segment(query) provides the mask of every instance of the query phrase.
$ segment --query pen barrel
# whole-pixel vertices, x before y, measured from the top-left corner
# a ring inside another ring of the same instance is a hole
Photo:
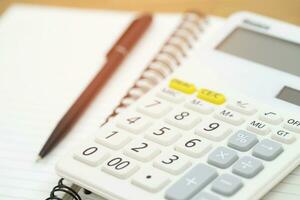
[[[145,32],[149,26],[152,20],[152,16],[148,14],[143,14],[135,20],[133,22],[124,32],[111,49],[107,54],[107,59],[110,59],[113,55],[113,54],[117,52],[122,54],[124,56],[128,53],[130,52],[133,47],[142,36]]]

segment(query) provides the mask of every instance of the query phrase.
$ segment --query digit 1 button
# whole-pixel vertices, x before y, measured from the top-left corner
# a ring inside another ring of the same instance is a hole
[[[172,79],[169,84],[170,89],[171,88],[187,94],[191,94],[195,92],[196,90],[196,89],[195,85],[178,79]]]
[[[99,133],[96,136],[96,142],[101,144],[109,148],[116,150],[120,149],[122,147],[127,144],[130,140],[129,134],[122,130],[114,129],[101,129]]]
[[[197,158],[201,156],[207,152],[210,149],[211,145],[207,140],[201,138],[196,136],[197,135],[189,135],[191,136],[187,136],[179,140],[175,147],[175,150],[180,152],[186,155]]]
[[[75,152],[73,156],[75,159],[91,166],[96,166],[100,164],[108,156],[108,152],[102,147],[95,143],[91,143],[81,147]]]
[[[200,89],[197,95],[197,97],[204,100],[214,104],[220,105],[224,103],[226,99],[224,95],[220,93],[215,92],[211,90],[205,89]]]
[[[157,192],[161,190],[167,185],[170,180],[166,174],[158,170],[151,167],[145,167],[139,171],[133,176],[132,183],[133,184],[146,190],[152,192]]]
[[[134,161],[122,155],[117,154],[107,160],[102,168],[103,171],[108,173],[116,177],[123,179],[127,178],[137,171],[139,167],[138,166]]]
[[[163,153],[155,159],[154,163],[154,167],[158,168],[171,174],[176,175],[182,172],[186,169],[191,165],[191,161],[186,157],[183,155],[176,152],[170,151],[171,152],[167,152]]]

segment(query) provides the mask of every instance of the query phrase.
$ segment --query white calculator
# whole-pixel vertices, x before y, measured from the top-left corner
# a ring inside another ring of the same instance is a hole
[[[239,13],[229,18],[222,30],[204,46],[199,45],[188,60],[166,80],[148,93],[99,130],[94,136],[89,138],[58,162],[56,168],[59,175],[109,200],[255,200],[261,198],[295,168],[300,164],[300,28],[295,26],[250,13]]]

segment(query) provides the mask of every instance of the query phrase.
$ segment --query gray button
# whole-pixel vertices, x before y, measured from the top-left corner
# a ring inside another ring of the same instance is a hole
[[[260,161],[249,156],[245,156],[238,161],[236,163],[233,167],[232,171],[236,174],[242,176],[246,178],[251,178],[258,174],[264,167],[261,161]]]
[[[202,164],[198,164],[188,172],[180,179],[166,191],[165,198],[169,200],[187,200],[189,199],[202,189],[215,178],[216,178],[218,174],[216,170],[206,165]]]
[[[201,192],[199,193],[190,200],[220,200],[220,198],[214,195],[204,192]]]
[[[224,147],[219,147],[213,151],[208,157],[208,163],[223,169],[228,167],[235,162],[238,158],[238,157],[235,151],[229,149]]]
[[[253,149],[253,153],[252,151],[253,156],[260,158],[264,160],[270,161],[275,159],[277,156],[283,152],[283,148],[282,145],[276,142],[266,139],[263,140],[257,144],[255,146]]]
[[[230,196],[237,192],[243,185],[242,181],[239,179],[231,175],[227,174],[224,174],[220,176],[212,183],[212,189],[213,191],[223,195]]]
[[[240,151],[247,151],[253,147],[258,141],[257,137],[255,135],[245,131],[241,130],[239,130],[239,131],[229,138],[228,142],[228,146],[229,146]]]

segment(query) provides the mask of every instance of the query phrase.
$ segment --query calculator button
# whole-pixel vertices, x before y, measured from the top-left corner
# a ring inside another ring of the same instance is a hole
[[[277,156],[283,152],[283,148],[281,144],[277,143],[267,139],[262,140],[262,141],[255,145],[253,150],[252,155],[258,158],[269,161],[274,160]]]
[[[168,101],[175,103],[180,103],[184,101],[185,100],[185,96],[181,93],[172,89],[168,88],[164,88],[158,92],[157,95],[159,97]]]
[[[213,112],[214,110],[214,108],[210,105],[199,99],[195,98],[192,99],[185,103],[185,107],[190,109],[196,112],[198,112],[202,114],[209,114]]]
[[[295,133],[285,130],[281,129],[279,129],[272,133],[271,137],[273,137],[271,138],[280,142],[287,143],[285,144],[290,144],[296,140]]]
[[[200,138],[195,135],[189,135],[191,136],[187,136],[179,140],[179,141],[175,146],[175,150],[180,152],[186,155],[197,158],[201,156],[208,151],[211,147],[211,143],[210,143],[204,139]]]
[[[198,126],[197,126],[195,130],[195,134],[202,136],[208,139],[216,141],[220,141],[223,139],[232,132],[232,128],[226,124],[215,120],[208,120],[203,122]]]
[[[165,194],[165,198],[169,200],[186,200],[190,199],[198,192],[202,189],[214,179],[218,176],[217,171],[211,167],[208,166],[203,164],[198,164],[190,170],[181,178],[173,185],[167,190]]]
[[[288,130],[298,133],[300,133],[300,121],[293,118],[289,118],[285,121],[284,125],[284,129],[285,128]]]
[[[128,144],[124,149],[124,154],[130,157],[140,161],[148,161],[150,160],[159,154],[160,152],[159,148],[154,144],[148,141],[143,139],[138,139],[140,140],[135,140]]]
[[[123,179],[127,178],[137,171],[139,167],[138,166],[133,160],[126,157],[122,155],[115,155],[107,160],[102,168],[103,171],[112,175],[119,178]]]
[[[115,129],[105,129],[96,135],[96,142],[107,147],[112,149],[117,150],[121,148],[128,143],[131,139],[128,134],[124,131],[122,131]]]
[[[212,189],[213,191],[222,195],[229,196],[231,196],[237,192],[243,185],[242,181],[240,179],[229,174],[224,174],[220,176],[212,183]]]
[[[259,117],[259,119],[267,123],[274,124],[272,125],[277,125],[281,123],[283,120],[283,119],[278,113],[269,111],[265,111],[267,112],[262,112]]]
[[[233,111],[227,109],[223,109],[215,113],[214,117],[225,122],[229,123],[233,125],[241,125],[245,121],[243,117],[239,114]]]
[[[183,109],[177,109],[170,113],[165,120],[168,123],[182,129],[187,130],[192,129],[197,123],[201,121],[201,119],[198,114],[192,111],[187,110]]]
[[[220,105],[224,103],[226,99],[224,95],[220,93],[218,93],[208,89],[200,89],[198,92],[197,97],[204,100],[214,104]]]
[[[133,184],[137,186],[141,187],[141,188],[151,192],[157,192],[162,189],[168,184],[170,180],[166,174],[162,172],[151,167],[146,167],[140,170],[133,176],[132,183]]]
[[[145,138],[146,138],[154,142],[165,146],[173,144],[176,141],[181,137],[181,134],[173,127],[169,125],[161,123],[152,128],[145,134]]]
[[[162,101],[158,99],[149,99],[151,100],[146,100],[140,103],[140,104],[137,108],[138,111],[149,116],[153,118],[158,118],[163,116],[169,112],[172,108],[167,103]]]
[[[254,121],[250,121],[247,126],[247,130],[248,130],[261,135],[265,135],[269,133],[271,130],[267,124],[261,121],[257,120],[252,120]]]
[[[142,115],[137,113],[131,113],[124,115],[117,121],[117,125],[118,127],[133,133],[137,134],[142,132],[146,130],[145,129],[149,127],[151,123],[150,122],[147,118]]]
[[[216,196],[209,193],[203,192],[201,192],[199,193],[192,198],[191,200],[221,200],[220,198]]]
[[[251,115],[257,112],[257,109],[251,104],[247,102],[241,100],[237,100],[232,102],[231,102],[226,106],[230,109],[246,115]]]
[[[208,163],[212,165],[217,166],[217,167],[225,169],[226,168],[233,164],[238,158],[237,153],[234,151],[224,147],[219,147],[213,151],[208,157]]]
[[[245,156],[239,160],[233,165],[232,172],[243,177],[247,178],[251,178],[257,175],[264,167],[261,161],[260,161],[249,156]]]
[[[156,159],[155,158],[154,165],[155,167],[165,171],[172,174],[176,175],[182,172],[186,169],[191,165],[191,163],[189,159],[183,155],[179,154],[175,152],[166,152],[162,154]]]
[[[196,90],[196,88],[194,84],[190,83],[177,79],[172,79],[169,84],[170,89],[171,88],[187,94],[191,94],[195,92]]]
[[[78,151],[76,151],[73,156],[76,160],[77,160],[92,166],[96,166],[100,164],[108,157],[109,153],[104,149],[100,146],[94,143],[93,143],[82,146]]]
[[[242,151],[247,151],[253,147],[258,141],[257,137],[255,135],[245,131],[241,130],[239,130],[239,131],[230,137],[228,141],[228,146],[237,150]]]

